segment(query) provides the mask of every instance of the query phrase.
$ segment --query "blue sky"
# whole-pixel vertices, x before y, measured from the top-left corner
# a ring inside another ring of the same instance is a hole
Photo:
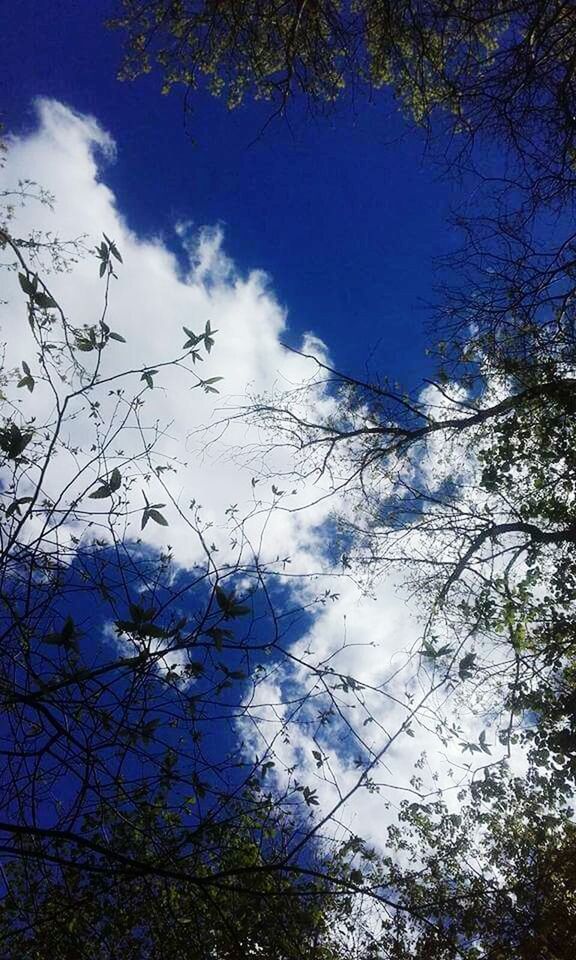
[[[191,220],[196,225],[223,223],[227,251],[242,270],[257,267],[270,273],[279,301],[288,307],[290,327],[295,335],[311,328],[327,342],[337,363],[360,374],[367,363],[414,385],[424,370],[426,303],[433,299],[433,257],[445,253],[454,240],[444,222],[450,208],[463,200],[457,185],[441,180],[439,170],[423,152],[423,138],[405,124],[392,100],[379,94],[374,103],[340,107],[331,115],[311,118],[301,103],[292,106],[288,122],[279,119],[261,132],[271,109],[267,105],[246,106],[230,115],[222,104],[204,96],[195,101],[193,115],[185,117],[180,94],[162,97],[158,75],[121,85],[115,78],[121,59],[121,35],[103,28],[103,20],[115,10],[110,0],[94,3],[59,0],[47,4],[23,0],[16,5],[3,0],[4,115],[9,130],[29,129],[33,122],[32,100],[37,96],[54,97],[80,112],[94,115],[117,142],[117,160],[105,174],[130,225],[141,234],[164,234],[170,244],[175,220]]]
[[[417,387],[427,371],[424,301],[433,299],[432,257],[445,253],[455,238],[444,223],[450,206],[467,198],[439,178],[419,135],[407,127],[389,99],[310,120],[296,104],[289,121],[273,123],[258,137],[269,113],[265,104],[228,114],[222,104],[200,98],[191,117],[185,117],[179,96],[161,97],[157,76],[123,86],[115,79],[121,56],[121,38],[101,27],[110,4],[24,2],[3,5],[9,28],[3,39],[6,77],[4,100],[6,126],[13,135],[5,176],[29,176],[51,189],[57,198],[56,213],[30,208],[19,211],[21,236],[33,229],[57,229],[64,238],[88,232],[92,248],[104,232],[118,243],[125,259],[113,289],[110,323],[128,341],[105,357],[114,373],[125,360],[141,369],[173,356],[182,345],[182,325],[198,330],[209,317],[220,331],[206,369],[223,377],[221,398],[206,397],[176,372],[169,381],[161,375],[145,399],[147,415],[171,426],[160,438],[159,457],[180,459],[178,474],[170,476],[169,529],[150,524],[142,534],[145,546],[155,549],[171,543],[177,564],[189,571],[198,561],[198,541],[177,514],[187,515],[191,498],[203,504],[223,561],[236,561],[227,543],[226,511],[233,501],[246,521],[247,548],[279,570],[297,605],[308,606],[328,586],[339,596],[302,620],[302,634],[290,648],[301,659],[312,648],[317,659],[371,684],[367,707],[383,724],[364,729],[364,717],[352,693],[343,709],[377,753],[382,736],[405,720],[405,707],[387,700],[389,689],[403,696],[406,663],[411,672],[421,629],[393,578],[382,577],[370,598],[360,598],[356,586],[332,569],[330,509],[321,488],[302,479],[294,496],[287,487],[288,507],[315,504],[308,510],[279,509],[269,481],[292,469],[287,451],[261,454],[258,432],[239,423],[206,453],[202,425],[220,415],[221,405],[243,400],[246,386],[264,392],[305,382],[314,372],[306,362],[281,348],[284,339],[305,349],[318,344],[304,336],[308,330],[323,340],[335,364],[357,375],[369,368]],[[302,728],[280,749],[283,766],[305,772],[326,806],[358,780],[358,769],[349,762],[355,742]],[[85,257],[70,274],[51,279],[70,316],[87,323],[103,292],[93,258]],[[316,682],[295,669],[282,675],[272,672],[256,706],[272,730],[291,690]],[[0,318],[3,329],[10,329],[8,364],[35,356],[21,315],[22,295],[12,274],[7,276],[12,301]],[[381,774],[398,782],[408,777],[418,752],[434,739],[424,728],[417,740],[393,749]],[[373,835],[382,830],[382,808],[377,796],[357,795],[349,819]],[[311,757],[320,744],[333,752],[334,783],[328,782]],[[46,483],[63,490],[77,465],[61,457]],[[88,449],[90,425],[78,420],[71,428],[74,441]],[[263,754],[256,727],[242,730],[248,752]],[[319,389],[315,398],[323,416],[334,413],[331,395]],[[27,400],[31,415],[44,416],[39,389]],[[136,478],[134,516],[140,517],[142,477]],[[129,470],[133,436],[117,466]],[[149,489],[150,502],[166,502],[163,491]],[[286,570],[281,561],[288,552],[292,562]]]

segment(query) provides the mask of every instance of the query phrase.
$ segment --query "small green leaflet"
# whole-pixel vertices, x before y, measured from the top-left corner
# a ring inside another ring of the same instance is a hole
[[[108,245],[111,254],[118,262],[123,263],[122,257],[115,243],[111,240],[108,237],[104,232],[103,235]]]
[[[34,304],[42,309],[48,309],[55,308],[57,305],[55,300],[49,295],[44,292],[40,291],[35,294],[33,298]]]
[[[5,514],[6,518],[7,518],[13,515],[20,516],[20,507],[25,504],[32,502],[33,497],[23,497],[13,501],[6,509]]]
[[[0,431],[0,448],[10,460],[17,460],[22,454],[24,450],[32,438],[32,431],[22,432],[15,423],[11,423]]]
[[[29,280],[27,276],[22,273],[18,274],[19,281],[21,288],[29,297],[33,298],[36,293],[38,281],[38,278],[35,274],[32,280]]]
[[[458,670],[460,679],[463,681],[468,679],[473,675],[476,658],[476,653],[467,653],[459,663]]]
[[[71,616],[67,615],[62,631],[48,634],[44,639],[47,644],[66,647],[65,648],[77,650],[78,646],[77,640],[78,634],[75,624]]]
[[[96,499],[103,499],[109,497],[120,488],[122,478],[118,468],[114,468],[107,481],[103,481],[101,486],[88,496],[89,498]]]
[[[219,331],[215,330],[211,330],[210,321],[207,321],[205,327],[205,332],[203,336],[205,348],[209,354],[214,343],[213,335]]]
[[[20,285],[23,292],[27,294],[34,304],[42,309],[48,309],[57,307],[57,303],[49,294],[44,291],[38,290],[38,276],[34,275],[31,281],[26,274],[20,273],[18,275]]]
[[[227,594],[220,586],[215,586],[215,595],[217,603],[224,615],[224,619],[232,619],[238,617],[244,616],[249,614],[251,609],[248,605],[240,604],[233,593]]]
[[[158,374],[158,370],[154,369],[146,370],[142,373],[140,380],[146,382],[149,389],[153,389],[154,384],[153,379],[154,375]]]
[[[421,651],[421,655],[430,659],[436,659],[443,656],[448,656],[453,652],[453,648],[447,645],[443,645],[437,649],[430,641],[423,639],[423,646]]]
[[[110,260],[110,255],[115,258],[118,262],[123,263],[122,257],[115,243],[103,232],[104,241],[96,248],[95,253],[100,261],[99,274],[102,279],[108,270],[111,275],[115,276]]]
[[[219,393],[218,389],[217,389],[212,385],[220,381],[224,378],[220,376],[216,376],[205,380],[199,380],[193,387],[201,387],[205,393]]]
[[[183,349],[191,349],[198,345],[201,341],[203,339],[201,335],[199,336],[189,329],[185,327],[183,327],[184,332],[188,338],[184,345],[183,344]]]
[[[460,745],[463,752],[470,752],[471,754],[483,752],[486,754],[491,755],[491,750],[486,741],[486,732],[484,729],[480,734],[478,740],[478,744],[471,742],[461,742]]]
[[[29,367],[26,361],[22,361],[22,369],[24,373],[24,377],[21,378],[17,385],[18,388],[27,387],[30,392],[33,392],[35,384],[35,381],[32,375]]]
[[[75,348],[84,352],[90,352],[98,347],[98,340],[95,327],[93,327],[82,333],[76,333]]]
[[[150,504],[149,503],[143,491],[143,495],[145,502],[145,507],[143,513],[141,524],[141,529],[144,529],[150,519],[162,526],[169,526],[168,522],[165,517],[158,511],[166,506],[164,503]]]

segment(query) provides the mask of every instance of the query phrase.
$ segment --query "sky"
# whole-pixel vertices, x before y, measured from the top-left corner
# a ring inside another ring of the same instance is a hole
[[[142,235],[162,235],[171,245],[175,221],[224,225],[227,251],[241,269],[261,268],[271,276],[278,299],[289,311],[289,337],[311,328],[330,345],[335,359],[362,373],[367,363],[390,371],[390,375],[414,385],[425,367],[423,326],[429,314],[426,304],[434,299],[433,258],[446,252],[455,241],[444,222],[448,212],[466,199],[453,177],[448,184],[424,151],[423,137],[407,129],[396,105],[383,94],[373,104],[347,105],[328,115],[311,117],[302,104],[295,105],[287,118],[264,127],[270,113],[267,105],[248,106],[232,113],[214,99],[201,95],[187,117],[180,94],[161,96],[159,76],[154,75],[130,84],[115,79],[122,59],[122,36],[102,26],[116,6],[111,0],[90,4],[59,0],[46,4],[25,0],[17,4],[2,0],[3,72],[1,107],[10,130],[27,130],[34,123],[33,101],[36,96],[54,98],[76,110],[93,115],[117,143],[117,156],[105,179],[120,199],[128,224]]]
[[[119,244],[124,262],[114,287],[108,323],[125,338],[131,365],[156,365],[182,346],[182,326],[201,330],[207,318],[218,330],[214,351],[206,364],[211,376],[223,376],[218,399],[195,390],[181,373],[158,381],[146,399],[148,420],[170,425],[159,441],[159,455],[169,459],[177,447],[180,471],[169,480],[173,507],[184,510],[191,498],[201,503],[217,535],[231,501],[246,515],[259,503],[246,529],[263,562],[290,551],[293,576],[313,570],[321,576],[291,588],[303,604],[326,584],[330,507],[303,480],[290,506],[317,501],[311,510],[266,512],[275,497],[263,480],[255,495],[252,477],[262,468],[258,430],[239,422],[206,450],[201,427],[242,401],[247,388],[257,393],[305,383],[314,373],[314,364],[283,349],[283,342],[324,357],[354,373],[377,369],[417,388],[426,372],[423,301],[433,299],[433,257],[446,252],[455,241],[444,224],[451,205],[466,200],[423,156],[422,137],[409,133],[389,101],[310,120],[297,113],[264,129],[267,107],[247,108],[230,117],[221,104],[201,99],[191,117],[185,117],[179,96],[161,97],[157,76],[127,86],[115,80],[121,57],[121,39],[101,26],[109,4],[81,4],[70,0],[42,4],[26,1],[5,4],[3,107],[10,148],[3,180],[36,179],[56,196],[55,210],[19,209],[17,224],[22,234],[37,226],[67,238],[87,234],[88,248],[105,232]],[[319,660],[331,660],[343,673],[358,675],[372,688],[366,707],[380,720],[373,733],[363,733],[375,748],[406,715],[388,696],[402,691],[407,681],[402,672],[421,634],[415,608],[386,577],[363,599],[352,582],[338,581],[338,599],[321,608],[292,650],[300,658],[311,648]],[[352,745],[342,742],[342,729],[320,741],[332,764],[319,771],[311,755],[320,740],[304,726],[288,745],[279,746],[286,767],[299,766],[316,785],[324,811],[358,781]],[[100,289],[95,262],[89,256],[51,282],[72,316],[91,323]],[[16,365],[29,355],[16,278],[3,276],[2,330],[8,341],[8,362]],[[421,750],[437,749],[433,735],[423,727],[415,739],[393,747],[378,775],[396,785],[405,782]],[[377,794],[356,791],[348,823],[381,841],[387,814]],[[260,692],[271,729],[290,690],[309,682],[296,668],[278,672]],[[172,510],[169,535],[178,564],[185,570],[197,562],[199,546]],[[77,464],[60,457],[46,482],[62,489]],[[150,523],[142,536],[147,547],[163,547],[168,533]],[[352,699],[343,709],[352,728],[359,731],[365,718]],[[248,724],[241,732],[248,749],[261,750],[260,732]],[[110,375],[123,367],[126,355],[116,345],[104,371]],[[288,453],[279,451],[264,465],[269,472],[286,470]],[[85,440],[86,425],[71,424],[70,442]],[[40,388],[29,401],[41,417],[44,400]],[[328,409],[332,398],[319,392],[316,402]],[[98,471],[87,469],[93,483]]]

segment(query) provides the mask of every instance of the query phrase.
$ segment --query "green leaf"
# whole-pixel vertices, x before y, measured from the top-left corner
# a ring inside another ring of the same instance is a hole
[[[14,514],[20,516],[20,506],[28,503],[32,502],[33,497],[24,497],[15,500],[8,506],[5,512],[6,519]]]
[[[121,484],[121,475],[118,468],[114,468],[110,476],[109,481],[109,486],[112,493],[118,490]]]
[[[52,297],[45,293],[40,291],[33,294],[33,299],[35,304],[42,309],[49,309],[57,307],[57,303]]]
[[[145,622],[152,621],[158,611],[152,607],[147,609],[136,603],[129,603],[129,608],[131,615],[136,622]]]
[[[53,633],[47,635],[44,639],[47,644],[66,647],[67,648],[77,649],[77,641],[78,635],[75,623],[71,616],[68,615],[61,631]]]
[[[204,337],[197,335],[192,331],[185,327],[181,329],[183,329],[188,339],[187,340],[182,349],[194,348]]]
[[[109,339],[111,339],[118,342],[125,343],[126,343],[126,339],[121,335],[116,332],[112,331],[109,334]]]
[[[166,504],[149,504],[144,493],[144,497],[146,501],[146,505],[144,509],[141,525],[141,529],[144,529],[149,520],[151,519],[158,524],[164,526],[169,526],[168,522],[160,512],[159,514],[159,508],[163,508]]]
[[[482,751],[487,754],[491,756],[491,751],[486,742],[486,732],[484,729],[479,736],[479,744]]]
[[[111,496],[111,491],[109,486],[106,482],[103,485],[89,495],[89,498],[94,499],[102,499],[107,498]]]
[[[107,481],[102,482],[101,486],[89,495],[89,498],[94,499],[103,499],[109,497],[118,490],[121,484],[121,475],[118,469],[115,467]]]
[[[10,459],[15,460],[19,458],[30,441],[33,435],[31,431],[22,432],[16,424],[12,423],[7,427],[0,431],[0,448],[6,455]]]
[[[26,361],[22,361],[22,369],[25,375],[25,376],[20,379],[17,385],[18,388],[25,387],[31,392],[33,392],[35,385],[35,381],[32,375],[29,367]]]
[[[114,257],[118,262],[123,263],[122,258],[115,243],[109,239],[105,233],[102,233],[109,247],[110,251]]]
[[[33,392],[35,384],[35,380],[30,376],[26,376],[19,380],[16,388],[27,387],[30,392]]]
[[[85,352],[89,352],[95,349],[95,344],[91,341],[85,338],[77,338],[75,342],[75,348],[81,351]]]
[[[220,586],[215,586],[215,595],[217,603],[224,615],[225,619],[231,619],[249,614],[252,610],[249,606],[238,603],[233,593],[227,594]]]
[[[304,800],[308,806],[314,806],[319,805],[319,801],[317,797],[317,792],[306,786],[304,787],[302,792]]]
[[[207,321],[205,328],[205,332],[202,338],[204,341],[204,345],[207,353],[211,353],[211,349],[214,344],[213,334],[217,333],[217,330],[213,331],[210,325],[210,321]]]
[[[154,388],[153,376],[157,374],[159,370],[153,369],[142,372],[141,381],[145,381],[150,390]]]
[[[204,632],[209,637],[214,641],[215,647],[218,652],[222,651],[223,641],[227,639],[232,639],[234,635],[232,631],[221,627],[214,626]]]
[[[472,676],[475,665],[476,657],[476,653],[468,653],[459,663],[458,671],[460,679],[464,681],[468,679]]]
[[[163,515],[156,510],[151,508],[148,511],[149,518],[153,520],[158,524],[164,526],[169,526],[168,522]]]
[[[36,275],[31,282],[26,275],[22,273],[18,273],[18,277],[21,288],[27,295],[33,298],[36,293],[38,281]]]

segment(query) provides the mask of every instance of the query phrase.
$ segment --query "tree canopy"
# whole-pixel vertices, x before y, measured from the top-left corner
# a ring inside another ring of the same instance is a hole
[[[459,155],[484,135],[496,142],[505,166],[488,210],[459,222],[467,235],[463,250],[451,261],[454,283],[442,293],[432,354],[435,370],[426,383],[403,389],[390,370],[364,379],[333,367],[325,354],[311,357],[317,376],[301,386],[252,397],[217,422],[217,430],[232,418],[253,423],[265,438],[253,486],[274,479],[272,506],[255,505],[260,514],[290,509],[288,480],[312,490],[310,500],[332,502],[327,563],[333,576],[353,578],[368,595],[388,575],[417,601],[422,630],[407,659],[414,671],[372,685],[340,668],[336,655],[293,644],[295,623],[338,595],[309,589],[288,611],[281,606],[286,584],[252,544],[235,505],[222,520],[228,547],[222,558],[196,501],[185,508],[168,481],[179,465],[177,439],[169,456],[159,450],[168,425],[148,418],[147,400],[165,376],[179,376],[210,397],[219,392],[217,320],[182,330],[182,341],[149,365],[135,364],[110,308],[123,269],[123,251],[106,233],[93,246],[38,234],[18,235],[15,205],[52,202],[49,193],[28,180],[4,191],[0,239],[3,265],[18,278],[18,302],[29,346],[17,369],[2,364],[0,438],[1,819],[2,889],[0,937],[6,958],[241,957],[401,960],[568,960],[576,930],[576,845],[572,804],[576,774],[576,433],[575,246],[570,218],[574,184],[574,11],[571,3],[401,2],[124,0],[115,25],[127,32],[126,78],[160,67],[165,91],[180,83],[191,94],[204,84],[233,108],[249,97],[269,100],[280,113],[300,94],[314,104],[333,103],[353,90],[389,87],[416,122],[450,130]],[[393,817],[388,794],[381,795],[389,826],[378,849],[339,819],[346,805],[363,791],[380,795],[377,775],[392,754],[422,732],[459,756],[458,771],[426,790],[420,756],[399,800]],[[73,317],[51,283],[50,272],[72,268],[79,257],[93,258],[95,313]],[[158,549],[144,542],[144,530],[168,534],[176,519],[196,546],[197,562],[180,568],[167,539]],[[330,726],[351,751],[345,779],[330,755],[325,728]],[[266,456],[281,444],[285,456],[279,480]],[[560,216],[548,231],[538,218],[552,208]],[[257,732],[249,744],[239,734],[241,720]],[[311,755],[318,778],[306,779]]]
[[[302,95],[313,105],[336,102],[353,89],[369,96],[380,87],[390,88],[408,113],[419,123],[427,123],[440,111],[453,131],[471,142],[479,135],[495,136],[520,160],[521,172],[515,183],[549,199],[560,199],[573,190],[575,63],[573,5],[560,0],[544,4],[539,0],[511,3],[494,0],[405,0],[393,3],[382,0],[287,0],[275,3],[258,0],[238,4],[231,0],[122,0],[123,13],[113,23],[127,34],[127,51],[122,76],[129,79],[158,66],[165,93],[178,84],[191,93],[203,86],[235,108],[246,98],[267,99],[281,112],[293,97]]]

